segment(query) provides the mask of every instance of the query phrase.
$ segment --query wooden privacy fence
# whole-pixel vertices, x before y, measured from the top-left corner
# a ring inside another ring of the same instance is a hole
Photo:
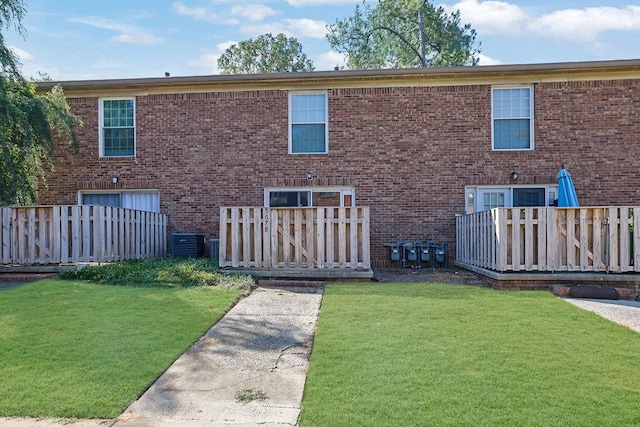
[[[606,207],[550,208],[540,207],[536,208],[499,208],[467,215],[458,216],[456,222],[456,260],[462,263],[499,271],[585,271],[640,272],[640,207]]]
[[[134,259],[148,259],[166,256],[166,215],[151,212],[105,206],[89,205],[64,205],[60,206],[14,207],[0,208],[0,264],[50,264],[88,262],[107,262]]]
[[[220,243],[219,259],[221,267],[262,268],[277,269],[293,269],[370,268],[369,223],[369,207],[329,207],[295,208],[241,207],[222,207],[220,211]]]

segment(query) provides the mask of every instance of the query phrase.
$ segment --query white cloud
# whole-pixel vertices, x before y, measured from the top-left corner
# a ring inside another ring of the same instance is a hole
[[[624,8],[604,7],[592,7],[581,9],[569,9],[559,10],[535,19],[528,27],[540,35],[548,35],[566,39],[590,42],[594,41],[603,32],[612,30],[627,31],[640,31],[640,6],[628,6]]]
[[[178,1],[177,1],[172,4],[173,11],[179,15],[193,18],[197,20],[208,22],[222,23],[228,25],[235,25],[239,23],[237,20],[223,16],[205,7],[190,7]]]
[[[491,1],[463,0],[451,6],[442,5],[448,13],[460,10],[461,20],[462,24],[469,23],[479,34],[508,33],[512,33],[520,30],[527,19],[527,15],[524,10],[517,5],[501,1]]]
[[[213,22],[217,22],[219,20],[219,16],[206,8],[202,7],[189,7],[180,2],[175,1],[172,5],[173,10],[179,15],[191,17],[198,20]]]
[[[461,0],[451,6],[442,5],[448,13],[459,9],[462,22],[471,24],[478,32],[480,37],[485,34],[504,34],[513,35],[528,32],[544,36],[588,42],[594,42],[600,34],[606,31],[640,31],[640,6],[631,5],[619,8],[606,6],[577,9],[558,9],[552,12],[539,16],[532,16],[519,6],[505,1],[489,0],[485,1],[477,0]]]
[[[292,6],[299,7],[313,6],[324,5],[345,5],[352,4],[356,5],[362,2],[359,0],[287,0],[287,3]]]
[[[203,69],[206,69],[208,73],[213,74],[219,74],[217,62],[219,58],[226,49],[237,43],[236,41],[226,41],[216,45],[216,50],[214,51],[204,50],[199,56],[193,60],[188,62],[187,65]]]
[[[241,28],[242,32],[247,34],[256,35],[267,33],[277,34],[282,33],[289,37],[303,38],[304,37],[308,38],[323,39],[326,33],[326,23],[322,21],[318,21],[302,18],[304,19],[285,19],[282,21],[268,24],[254,25],[246,25]]]
[[[197,58],[193,60],[188,62],[187,65],[194,67],[206,69],[208,73],[213,74],[218,74],[219,72],[217,65],[217,61],[220,56],[219,53],[206,52],[202,52]]]
[[[327,32],[327,26],[326,22],[309,19],[302,18],[304,19],[287,19],[284,21],[287,26],[291,32],[300,36],[305,37],[323,39]]]
[[[231,9],[231,13],[235,16],[241,16],[253,21],[260,21],[268,17],[273,16],[279,14],[279,12],[265,5],[257,4],[246,4],[248,5],[235,6]]]
[[[29,61],[34,59],[34,56],[30,53],[29,52],[15,46],[8,46],[9,50],[13,51],[14,54],[18,57],[21,62],[24,61]]]
[[[334,70],[336,66],[342,67],[346,67],[347,63],[345,55],[334,51],[329,51],[318,55],[314,58],[312,58],[316,70],[321,71]]]
[[[502,61],[482,54],[478,54],[479,61],[478,65],[484,66],[485,65],[498,65],[502,64]]]
[[[92,16],[75,18],[69,21],[87,25],[94,27],[115,31],[120,33],[120,34],[111,38],[111,40],[124,43],[146,45],[151,45],[161,43],[163,39],[144,29],[132,25],[128,25],[98,17]]]

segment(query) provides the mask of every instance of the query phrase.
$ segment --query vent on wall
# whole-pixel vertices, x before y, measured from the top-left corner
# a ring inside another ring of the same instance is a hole
[[[205,250],[205,234],[187,233],[173,233],[171,240],[171,254],[173,258],[192,258],[203,257]]]

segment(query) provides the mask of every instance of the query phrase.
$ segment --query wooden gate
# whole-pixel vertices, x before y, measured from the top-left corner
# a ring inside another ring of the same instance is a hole
[[[333,268],[370,269],[369,226],[369,207],[270,208],[266,207],[222,207],[220,211],[220,242],[219,261],[221,267],[284,269],[328,269]]]

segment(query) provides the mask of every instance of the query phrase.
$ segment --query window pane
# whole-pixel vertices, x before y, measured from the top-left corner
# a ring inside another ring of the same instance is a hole
[[[118,207],[155,212],[160,212],[159,199],[159,192],[139,192],[125,191],[121,193],[88,193],[82,194],[82,204],[92,204]]]
[[[326,118],[325,105],[325,94],[309,94],[307,95],[292,95],[291,99],[292,105],[291,111],[292,115],[291,119],[292,123],[314,123],[325,122]]]
[[[503,119],[494,121],[494,149],[528,149],[531,147],[530,140],[530,119],[513,119],[507,120]]]
[[[526,118],[530,117],[530,88],[514,88],[510,89],[493,89],[493,115],[495,119],[504,118]]]
[[[330,207],[341,206],[341,194],[339,191],[335,192],[315,192],[315,190],[312,194],[313,202],[312,206],[317,207]]]
[[[292,124],[291,132],[292,144],[292,153],[322,153],[326,151],[325,128],[325,124]]]
[[[294,207],[309,206],[309,192],[303,191],[273,191],[269,193],[269,207]]]
[[[135,151],[134,142],[135,138],[134,115],[134,99],[120,99],[118,100],[102,100],[103,114],[102,132],[103,140],[103,156],[131,156],[135,155]]]
[[[505,207],[505,197],[504,192],[484,192],[483,199],[483,204],[484,210],[487,210],[499,207]]]
[[[291,108],[290,127],[291,149],[291,153],[323,153],[327,151],[326,130],[327,123],[326,100],[326,94],[299,94],[290,96]]]
[[[105,128],[103,140],[104,148],[104,156],[134,156],[134,128]]]
[[[82,205],[100,205],[109,206],[120,207],[120,195],[116,193],[115,194],[109,193],[97,193],[93,194],[82,194]]]
[[[130,127],[134,126],[134,113],[133,99],[127,100],[104,100],[103,108],[104,124],[105,127]]]
[[[122,207],[132,209],[155,212],[160,212],[160,196],[158,192],[122,192]]]
[[[545,188],[513,188],[513,207],[528,207],[545,206]]]

